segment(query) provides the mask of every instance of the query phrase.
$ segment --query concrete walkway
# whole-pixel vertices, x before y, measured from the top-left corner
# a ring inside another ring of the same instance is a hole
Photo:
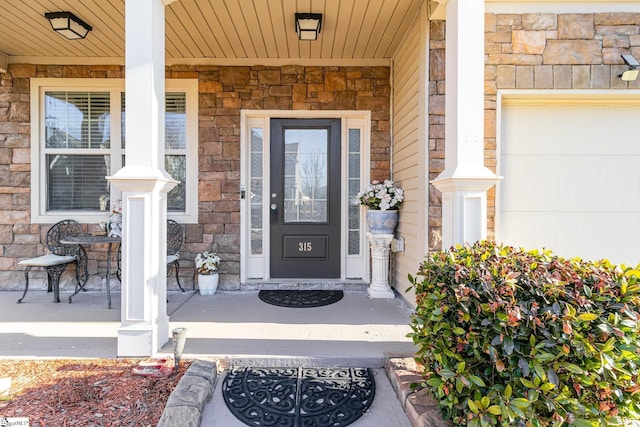
[[[329,306],[303,309],[282,308],[265,304],[257,298],[257,292],[221,292],[211,297],[196,295],[188,301],[189,310],[179,310],[171,316],[172,327],[187,327],[185,358],[194,358],[211,352],[224,365],[279,367],[284,366],[365,367],[375,368],[376,396],[368,412],[351,426],[357,427],[407,427],[411,425],[382,368],[387,358],[396,355],[411,355],[414,347],[407,338],[410,310],[401,300],[370,300],[365,292],[346,292],[342,300]],[[222,395],[221,386],[225,373],[217,377],[214,392],[202,411],[201,427],[244,427],[227,408]],[[170,342],[161,350],[169,354],[173,351]]]
[[[171,328],[186,327],[187,331],[183,359],[199,359],[216,361],[220,370],[229,365],[264,366],[370,367],[375,369],[377,392],[373,403],[367,414],[352,426],[368,426],[405,427],[410,425],[382,369],[387,358],[395,356],[412,356],[415,347],[407,337],[411,308],[403,300],[372,300],[362,291],[345,292],[344,298],[337,303],[324,307],[296,309],[271,306],[258,300],[257,291],[235,292],[222,291],[212,296],[203,296],[197,293],[170,292],[168,310]],[[72,304],[67,304],[67,295],[61,294],[62,303],[52,304],[52,294],[41,291],[30,291],[22,304],[15,304],[22,292],[0,291],[0,337],[5,345],[0,346],[0,358],[91,358],[115,358],[117,347],[116,337],[120,322],[120,293],[114,293],[112,310],[106,309],[106,294],[97,292],[82,293],[75,297]],[[213,396],[204,405],[202,425],[233,427],[232,421],[224,422],[230,415],[221,396],[220,388],[223,372],[218,379]],[[160,354],[173,355],[171,340],[161,349]]]

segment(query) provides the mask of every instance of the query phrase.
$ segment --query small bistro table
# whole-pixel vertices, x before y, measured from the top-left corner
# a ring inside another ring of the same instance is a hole
[[[117,236],[83,234],[81,235],[68,236],[60,240],[60,243],[64,244],[84,246],[96,244],[108,244],[106,274],[106,283],[108,303],[108,308],[111,309],[110,281],[111,271],[111,262],[112,246],[114,243],[121,244],[121,237]],[[83,282],[69,298],[69,303],[72,303],[72,298],[81,291],[83,291],[87,281]]]

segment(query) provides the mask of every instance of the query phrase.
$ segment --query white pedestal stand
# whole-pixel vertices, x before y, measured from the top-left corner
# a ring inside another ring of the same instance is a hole
[[[370,298],[381,298],[394,299],[395,295],[389,284],[389,266],[390,246],[394,236],[393,234],[378,234],[366,233],[370,241],[371,255],[371,266],[372,272],[371,283],[367,291]]]

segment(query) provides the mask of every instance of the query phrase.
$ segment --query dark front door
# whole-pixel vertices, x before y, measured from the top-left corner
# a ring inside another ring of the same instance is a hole
[[[271,235],[270,270],[272,278],[340,278],[340,191],[341,187],[340,132],[340,119],[271,119],[271,160],[270,229]]]

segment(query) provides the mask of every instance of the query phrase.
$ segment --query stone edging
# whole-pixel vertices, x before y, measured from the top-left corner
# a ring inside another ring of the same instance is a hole
[[[194,427],[198,427],[200,424],[203,408],[213,392],[217,376],[217,368],[215,362],[202,360],[194,360],[187,371],[180,380],[178,384],[171,394],[168,400],[157,427],[171,427],[175,426]]]
[[[412,390],[410,387],[412,383],[417,383],[421,381],[422,377],[413,358],[391,358],[386,362],[385,370],[391,384],[410,422],[413,427],[451,427],[452,424],[443,420],[435,400],[425,389],[417,390]]]

